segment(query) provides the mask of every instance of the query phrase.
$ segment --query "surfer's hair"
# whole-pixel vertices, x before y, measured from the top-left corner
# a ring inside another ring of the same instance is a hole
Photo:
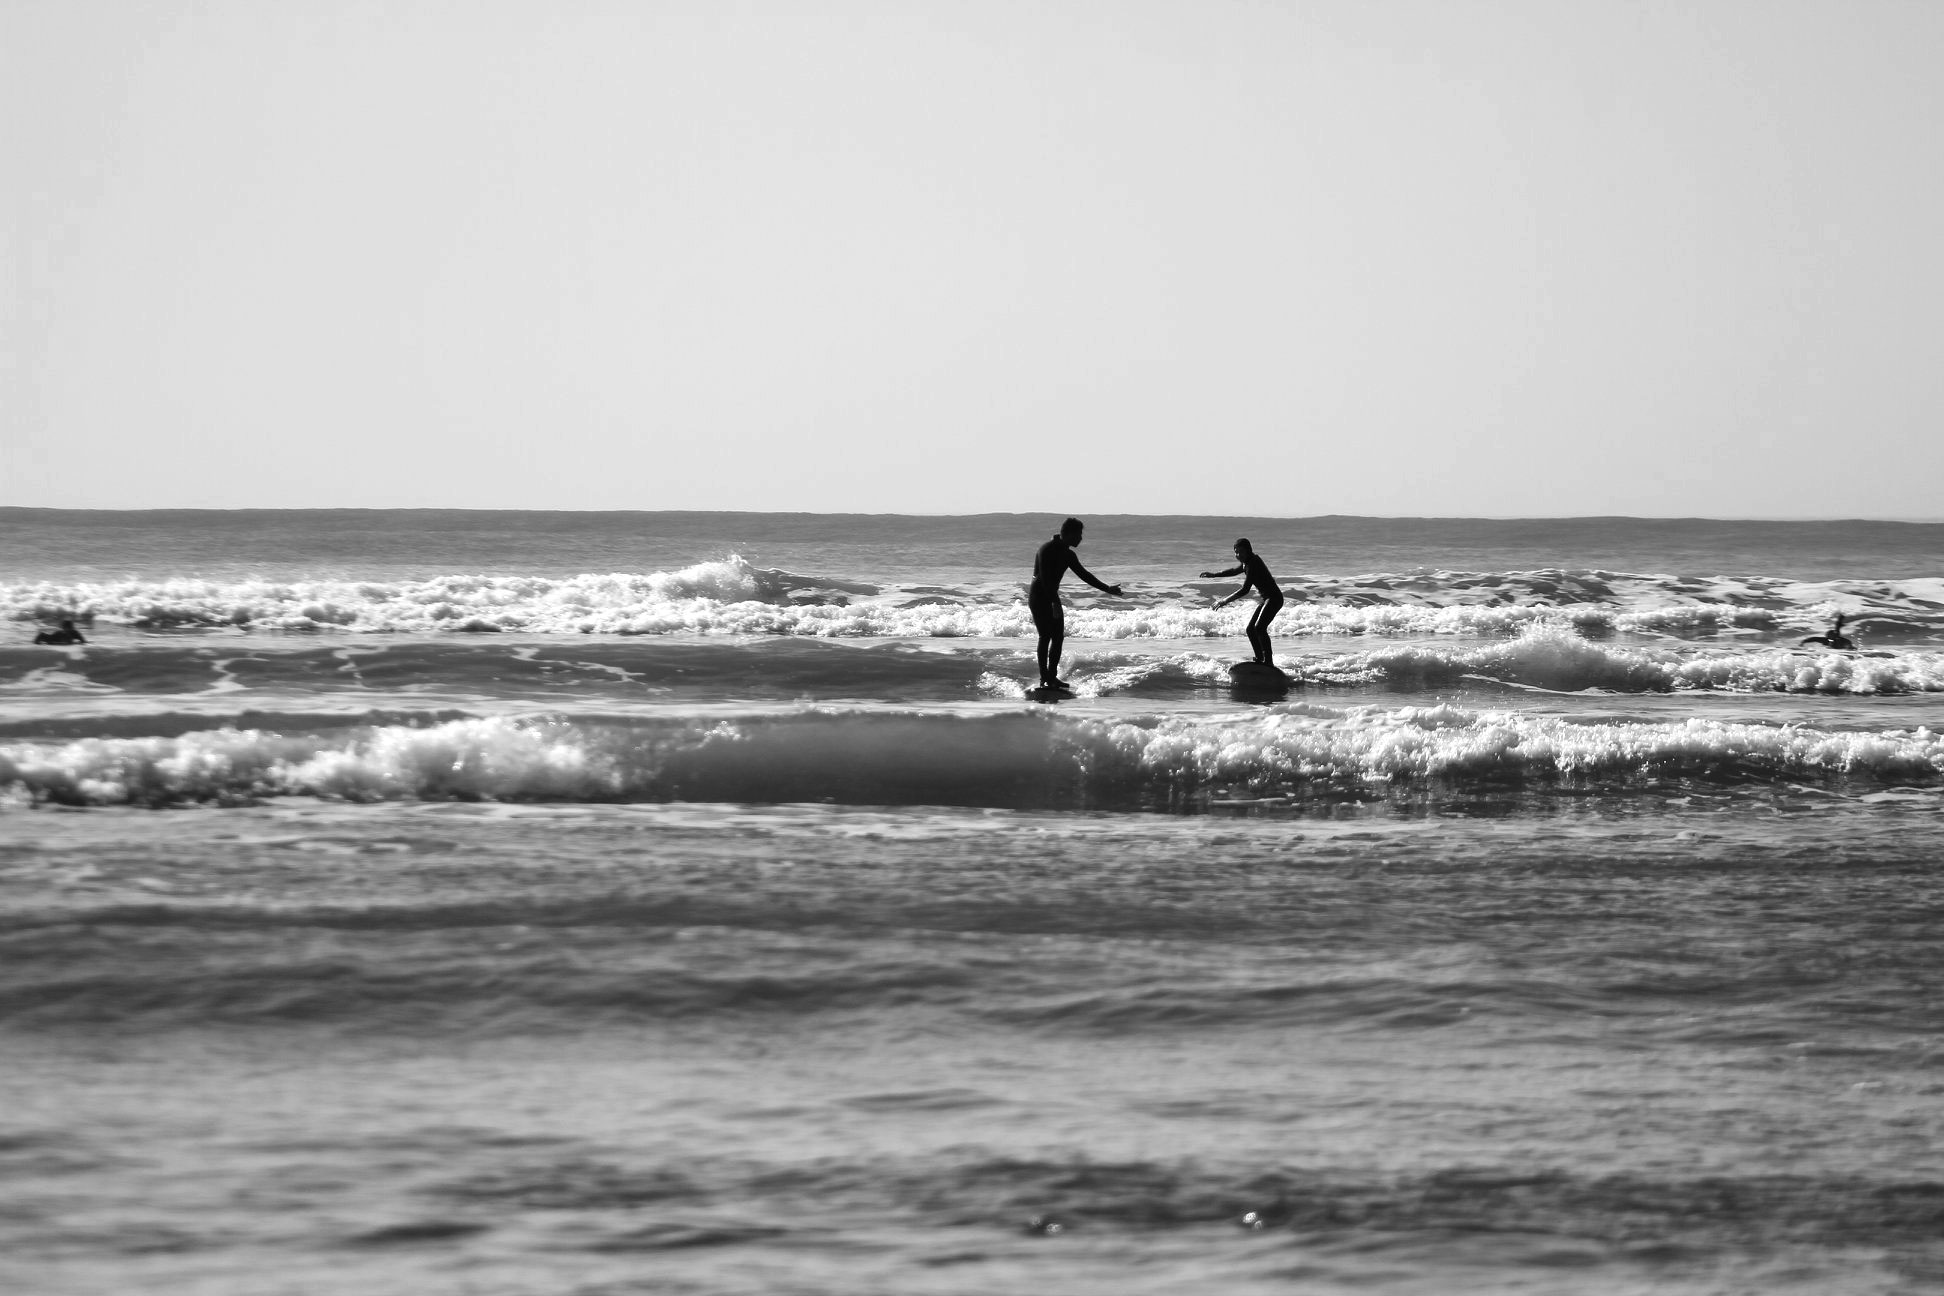
[[[1247,538],[1239,538],[1234,542],[1234,547],[1252,552],[1252,544]]]
[[[1084,531],[1084,525],[1078,518],[1068,517],[1062,523],[1060,529],[1062,534],[1072,531]]]

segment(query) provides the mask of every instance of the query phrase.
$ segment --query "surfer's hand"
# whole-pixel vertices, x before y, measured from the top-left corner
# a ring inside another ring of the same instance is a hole
[[[1109,593],[1116,597],[1122,597],[1122,588],[1118,585],[1111,585],[1107,588]]]
[[[1200,579],[1212,579],[1214,574],[1210,572],[1205,571],[1200,573]]]

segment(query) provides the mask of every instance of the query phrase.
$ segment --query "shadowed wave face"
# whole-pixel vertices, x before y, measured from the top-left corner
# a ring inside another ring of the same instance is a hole
[[[216,727],[158,736],[0,744],[0,785],[31,801],[78,805],[242,804],[279,796],[319,796],[354,801],[470,799],[579,802],[690,801],[990,806],[1018,809],[1202,809],[1225,798],[1460,797],[1496,790],[1570,789],[1621,792],[1667,786],[1818,785],[1859,790],[1933,786],[1944,776],[1944,736],[1928,731],[1848,732],[1690,720],[1678,723],[1573,720],[1451,707],[1343,709],[1296,703],[1240,718],[1114,721],[1033,714],[961,715],[810,710],[781,715],[669,720],[606,718],[451,719],[283,732]]]

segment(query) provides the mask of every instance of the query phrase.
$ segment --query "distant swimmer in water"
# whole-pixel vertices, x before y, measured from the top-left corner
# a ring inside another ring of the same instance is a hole
[[[1089,585],[1117,597],[1123,593],[1120,586],[1106,584],[1095,577],[1082,565],[1073,551],[1083,540],[1084,525],[1076,518],[1067,518],[1056,536],[1041,545],[1036,554],[1028,604],[1038,635],[1037,657],[1041,687],[1067,691],[1071,687],[1057,678],[1065,634],[1063,607],[1059,597],[1059,584],[1066,571],[1071,570]]]
[[[33,642],[37,644],[58,645],[84,644],[88,642],[77,629],[72,620],[61,620],[58,629],[51,631],[44,630],[37,634]]]
[[[1852,649],[1854,646],[1851,640],[1840,633],[1847,618],[1846,614],[1838,614],[1829,633],[1825,635],[1807,637],[1801,640],[1801,645],[1816,645],[1839,649]]]
[[[1261,558],[1255,554],[1248,538],[1235,540],[1233,549],[1239,565],[1230,569],[1200,573],[1203,580],[1239,575],[1246,576],[1242,587],[1215,605],[1218,609],[1254,590],[1261,601],[1248,623],[1246,633],[1254,652],[1255,661],[1264,665],[1274,666],[1268,626],[1284,606],[1284,596]]]

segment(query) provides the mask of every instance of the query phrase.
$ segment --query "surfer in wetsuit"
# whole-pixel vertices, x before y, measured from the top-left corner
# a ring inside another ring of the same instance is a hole
[[[1808,637],[1801,640],[1801,645],[1816,645],[1845,650],[1854,648],[1852,641],[1841,634],[1842,626],[1847,618],[1846,614],[1838,614],[1829,633],[1825,635]]]
[[[73,620],[61,620],[58,630],[50,631],[44,630],[37,634],[33,642],[38,645],[60,645],[87,644],[86,640],[75,626]]]
[[[1261,601],[1248,623],[1246,633],[1254,652],[1254,661],[1264,665],[1274,666],[1268,626],[1283,607],[1284,596],[1261,558],[1255,554],[1249,539],[1241,538],[1232,546],[1239,565],[1226,570],[1200,573],[1204,580],[1240,575],[1246,576],[1242,587],[1215,605],[1218,610],[1254,589]]]
[[[1084,527],[1079,520],[1069,517],[1063,522],[1059,534],[1041,545],[1036,554],[1028,604],[1038,635],[1037,656],[1041,687],[1070,691],[1070,686],[1057,678],[1065,634],[1063,609],[1057,588],[1066,571],[1071,570],[1089,585],[1117,597],[1122,595],[1120,586],[1106,584],[1095,577],[1082,565],[1072,550],[1082,542]]]

